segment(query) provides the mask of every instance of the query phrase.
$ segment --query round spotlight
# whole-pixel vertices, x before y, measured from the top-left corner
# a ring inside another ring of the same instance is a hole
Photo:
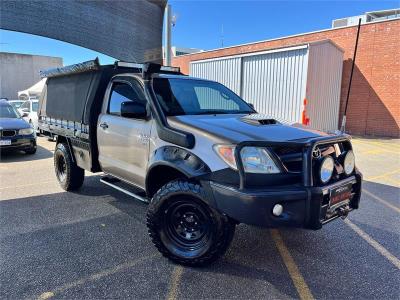
[[[283,210],[283,206],[281,204],[278,204],[274,205],[273,209],[272,213],[273,211],[273,215],[278,216],[280,216],[282,214]]]
[[[355,158],[354,154],[352,150],[349,150],[346,154],[344,160],[344,170],[346,174],[346,175],[350,175],[354,170],[355,166]]]
[[[334,166],[334,161],[332,157],[330,156],[326,156],[322,161],[320,167],[320,178],[321,182],[325,184],[326,183],[330,180],[333,174]]]

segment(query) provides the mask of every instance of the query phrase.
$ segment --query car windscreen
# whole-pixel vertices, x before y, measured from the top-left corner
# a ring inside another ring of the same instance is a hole
[[[24,101],[12,101],[14,102],[10,102],[8,103],[12,106],[16,109],[17,109],[21,106]]]
[[[10,105],[0,105],[0,118],[19,118],[19,116],[12,106]]]
[[[32,110],[33,112],[37,112],[38,110],[39,103],[37,102],[32,102]]]
[[[188,115],[213,114],[236,114],[251,113],[255,111],[243,100],[225,86],[216,82],[202,80],[171,78],[154,78],[153,83],[153,88],[159,102],[164,112],[167,116]]]

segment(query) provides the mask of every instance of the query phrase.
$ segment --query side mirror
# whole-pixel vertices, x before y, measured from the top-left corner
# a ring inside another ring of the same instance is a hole
[[[126,101],[121,103],[121,115],[122,117],[131,118],[142,119],[146,119],[147,116],[146,105],[142,103],[130,101]]]

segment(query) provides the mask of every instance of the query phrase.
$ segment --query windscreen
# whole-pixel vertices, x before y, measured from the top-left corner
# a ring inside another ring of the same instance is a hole
[[[0,105],[0,118],[19,118],[19,116],[12,106],[10,105]]]
[[[201,80],[170,78],[155,78],[153,81],[153,87],[158,100],[164,112],[167,116],[188,115],[213,114],[236,114],[251,113],[255,111],[244,101],[234,93],[223,85],[216,82]]]

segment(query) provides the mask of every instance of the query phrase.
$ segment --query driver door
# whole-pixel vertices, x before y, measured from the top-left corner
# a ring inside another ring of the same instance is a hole
[[[148,160],[149,150],[149,141],[151,126],[151,119],[147,118],[147,115],[133,117],[125,117],[121,115],[121,104],[131,101],[140,103],[146,105],[147,101],[141,84],[134,78],[122,81],[116,80],[113,83],[107,105],[99,117],[98,123],[97,134],[99,154],[99,161],[104,172],[129,182],[144,189],[145,183],[145,178]]]

